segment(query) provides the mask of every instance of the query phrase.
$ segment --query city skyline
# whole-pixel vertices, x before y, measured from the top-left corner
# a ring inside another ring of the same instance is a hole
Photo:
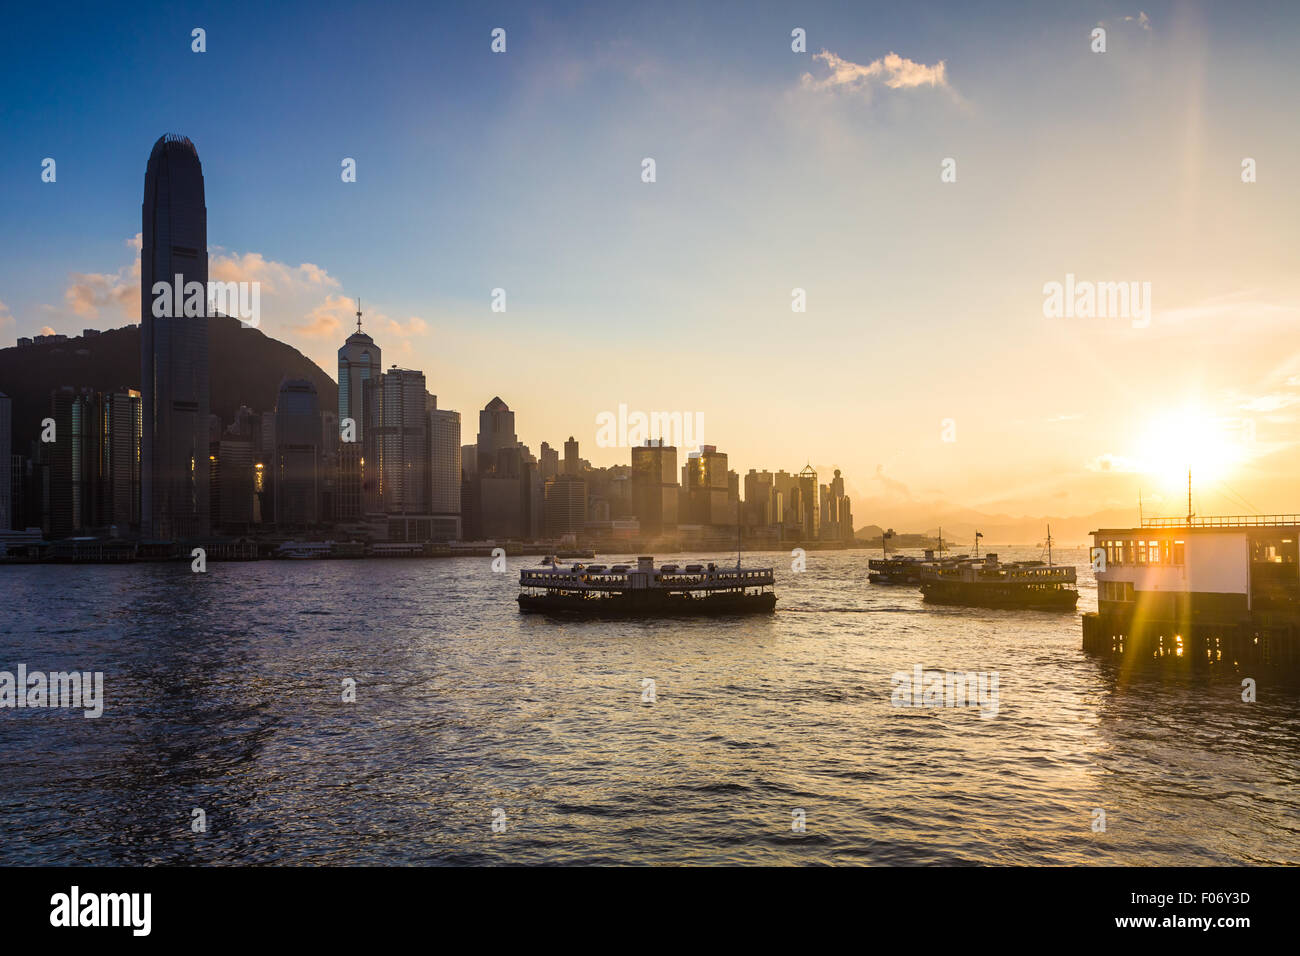
[[[37,94],[21,65],[54,40],[34,21],[29,46],[4,67],[20,120],[0,172],[14,227],[0,241],[0,335],[117,327],[139,313],[136,238],[127,222],[140,142],[172,124],[195,139],[222,200],[211,209],[212,278],[264,283],[263,331],[300,349],[330,374],[358,295],[373,303],[372,328],[385,334],[390,362],[423,369],[450,408],[474,409],[498,391],[525,414],[520,431],[527,443],[575,433],[597,466],[626,462],[627,449],[596,446],[597,418],[622,406],[702,413],[705,441],[727,447],[735,467],[841,467],[861,520],[970,508],[1014,515],[1086,515],[1106,508],[1181,513],[1186,463],[1194,466],[1200,512],[1288,511],[1300,449],[1292,436],[1300,401],[1300,355],[1287,340],[1300,297],[1294,274],[1297,134],[1276,91],[1295,87],[1297,69],[1283,40],[1298,14],[1281,4],[1258,8],[1248,29],[1224,12],[1172,4],[1102,4],[1071,13],[1025,8],[962,30],[881,7],[828,21],[813,6],[795,17],[773,8],[735,24],[719,13],[676,9],[678,32],[630,14],[501,12],[509,48],[490,52],[491,20],[468,14],[416,19],[403,44],[437,35],[440,57],[402,56],[394,72],[356,70],[324,83],[310,53],[343,28],[330,23],[275,56],[302,69],[314,92],[301,118],[270,110],[285,129],[253,150],[235,146],[228,129],[264,130],[271,119],[251,109],[265,43],[236,16],[208,23],[209,53],[191,53],[187,29],[127,20],[103,26],[120,44],[83,44],[84,72],[52,81],[94,105],[115,49],[158,49],[173,81],[153,109],[104,131],[89,114],[56,127],[27,108]],[[1150,283],[1150,322],[1044,315],[1044,285],[1079,281]],[[99,163],[61,162],[56,183],[40,182],[40,162],[94,133]],[[456,77],[467,95],[422,104],[401,89]],[[377,63],[376,31],[349,24],[350,61]],[[229,92],[209,91],[204,58],[231,54]],[[1094,54],[1088,36],[1100,22],[1108,30],[1108,51]],[[199,114],[182,113],[200,82],[208,99]],[[1258,162],[1258,181],[1242,182],[1243,157]],[[807,31],[806,53],[791,51],[792,28]],[[806,291],[807,313],[790,312],[794,288]],[[357,161],[355,184],[338,176],[344,158]],[[656,158],[657,181],[642,182],[643,158]],[[944,159],[955,159],[956,182],[941,180]],[[506,312],[491,311],[496,288],[507,292]]]
[[[1241,940],[1277,922],[1273,872],[1299,864],[1300,721],[1300,152],[1297,0],[1075,0],[844,0],[546,4],[181,3],[7,10],[0,45],[0,372],[0,754],[12,931],[171,940],[220,923],[219,935],[347,938],[317,911],[336,900],[362,923],[420,923],[414,868],[773,868],[840,868],[893,912],[945,900],[945,923],[1003,935],[1182,930]],[[929,894],[881,872],[926,869]],[[282,892],[236,887],[263,872]]]

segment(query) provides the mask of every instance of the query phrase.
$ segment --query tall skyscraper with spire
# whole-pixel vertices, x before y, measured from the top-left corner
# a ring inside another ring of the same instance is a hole
[[[141,286],[141,381],[143,425],[141,439],[141,534],[167,540],[201,536],[209,533],[209,349],[207,309],[208,260],[204,179],[196,148],[188,138],[168,133],[154,144],[146,169],[142,212]],[[154,284],[181,284],[180,296],[189,283],[199,283],[203,291],[202,315],[154,316]]]
[[[382,355],[380,349],[369,335],[363,332],[361,302],[357,299],[357,328],[338,351],[338,414],[341,438],[339,461],[339,486],[334,518],[345,521],[357,520],[364,513],[365,487],[368,481],[365,456],[366,422],[370,414],[365,402],[382,375]]]

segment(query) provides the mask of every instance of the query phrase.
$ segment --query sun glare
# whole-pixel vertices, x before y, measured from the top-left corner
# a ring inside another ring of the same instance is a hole
[[[1170,489],[1185,487],[1189,468],[1194,482],[1219,481],[1231,476],[1236,468],[1246,457],[1246,445],[1249,440],[1249,423],[1210,415],[1194,407],[1163,414],[1151,420],[1141,437],[1137,457],[1142,471]]]

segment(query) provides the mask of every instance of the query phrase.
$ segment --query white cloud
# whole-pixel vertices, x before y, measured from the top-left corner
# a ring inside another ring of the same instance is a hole
[[[951,90],[947,78],[945,60],[929,66],[901,56],[893,52],[866,65],[855,63],[824,49],[812,58],[824,62],[831,72],[820,80],[809,73],[802,74],[801,83],[805,89],[816,91],[831,91],[844,90],[868,93],[873,85],[882,84],[891,89],[904,89],[926,86]]]
[[[1137,473],[1141,471],[1140,463],[1130,458],[1110,453],[1105,453],[1086,463],[1087,470],[1095,472],[1110,473]]]
[[[259,252],[237,252],[214,246],[209,248],[209,279],[217,282],[259,282],[262,319],[260,331],[300,349],[328,372],[334,369],[336,350],[352,330],[355,322],[356,301],[342,294],[342,283],[325,268],[310,262],[292,265],[267,258]],[[141,236],[139,232],[125,244],[135,252],[134,260],[113,272],[73,273],[64,294],[65,310],[48,307],[43,310],[61,324],[78,328],[88,319],[102,318],[111,325],[138,321],[140,312]],[[429,324],[421,317],[392,318],[378,308],[366,308],[362,323],[367,331],[383,337],[386,352],[414,354],[414,343],[429,332]],[[0,324],[5,324],[7,311],[0,302]]]

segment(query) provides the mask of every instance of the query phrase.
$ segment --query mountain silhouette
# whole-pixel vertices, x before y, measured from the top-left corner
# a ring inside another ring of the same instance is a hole
[[[59,342],[0,349],[0,391],[12,399],[13,453],[29,454],[30,442],[39,438],[41,420],[50,414],[50,391],[65,385],[102,391],[140,387],[140,328],[138,324]],[[337,409],[337,385],[320,367],[294,348],[225,315],[209,318],[210,410],[229,425],[241,404],[260,412],[274,411],[281,381],[286,378],[307,379],[316,386],[321,410]]]

